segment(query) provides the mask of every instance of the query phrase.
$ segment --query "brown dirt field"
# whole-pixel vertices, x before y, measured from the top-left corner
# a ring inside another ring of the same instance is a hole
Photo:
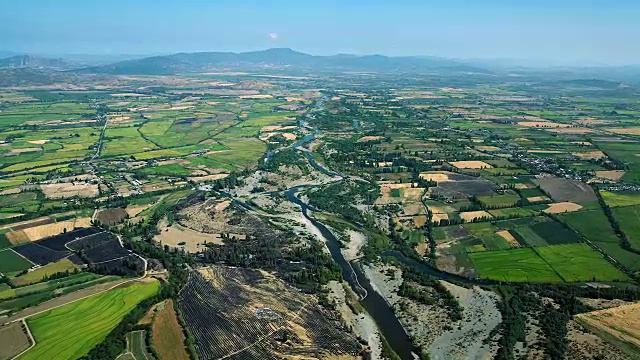
[[[89,217],[86,217],[82,218],[77,218],[75,221],[74,227],[78,228],[81,227],[90,227],[91,225],[91,218]]]
[[[403,215],[416,215],[425,214],[425,212],[424,208],[421,203],[416,202],[414,203],[410,203],[404,204],[403,209],[402,211]]]
[[[556,123],[548,121],[525,121],[523,122],[518,122],[518,125],[528,127],[560,128],[563,127],[569,127],[572,125],[566,124]]]
[[[292,133],[284,133],[280,134],[286,139],[289,140],[293,140],[297,139],[297,135],[296,135]]]
[[[572,212],[580,210],[583,206],[581,205],[570,202],[564,202],[560,203],[550,204],[548,208],[543,211],[546,213],[551,214],[555,214],[567,212]]]
[[[357,140],[357,142],[363,142],[374,141],[379,140],[383,138],[382,136],[365,136]]]
[[[10,195],[19,193],[23,190],[19,188],[14,188],[12,189],[8,189],[0,191],[0,195]]]
[[[596,201],[597,199],[595,192],[590,186],[580,181],[553,177],[541,177],[534,180],[534,183],[538,184],[555,202],[581,202]]]
[[[413,219],[414,225],[419,228],[425,226],[427,221],[427,217],[426,215],[422,215],[420,216],[414,216]]]
[[[632,135],[640,135],[640,127],[630,127],[626,128],[606,128],[607,131],[612,132],[617,134]]]
[[[29,338],[23,329],[23,325],[22,322],[16,322],[0,327],[0,359],[12,359],[30,346],[30,342]]]
[[[211,174],[213,175],[208,175],[196,177],[188,177],[188,180],[196,182],[205,181],[210,181],[222,179],[228,176],[228,174]]]
[[[74,229],[75,220],[71,220],[69,221],[65,221],[42,225],[24,229],[23,231],[31,241],[35,241],[46,238],[52,236],[62,234],[65,230],[70,231]]]
[[[425,188],[406,188],[402,191],[402,195],[405,200],[409,200],[418,201],[420,200]]]
[[[476,218],[480,218],[485,217],[490,218],[494,217],[492,215],[485,211],[472,211],[468,212],[463,212],[459,214],[461,219],[463,219],[468,222],[469,222]]]
[[[440,220],[447,220],[448,218],[448,214],[444,213],[436,213],[432,214],[432,222],[435,223],[439,223]]]
[[[538,202],[550,201],[551,199],[546,196],[534,196],[536,197],[531,197],[527,198],[528,201],[533,203]]]
[[[128,213],[130,217],[134,217],[135,216],[153,205],[149,204],[148,205],[134,206],[129,206],[125,209],[127,213]]]
[[[29,143],[38,145],[42,145],[50,141],[48,139],[44,139],[42,140],[36,140],[28,141]]]
[[[591,152],[573,153],[571,154],[578,157],[586,160],[593,159],[599,159],[606,156],[602,151],[589,151]]]
[[[520,245],[511,233],[507,230],[504,230],[496,232],[497,235],[503,238],[513,247],[520,247]]]
[[[190,358],[184,346],[185,337],[182,329],[178,321],[172,300],[166,300],[162,310],[158,311],[154,318],[152,326],[152,341],[161,360],[187,360]]]
[[[549,130],[547,131],[555,133],[574,134],[579,134],[592,133],[596,132],[596,131],[592,129],[579,127],[574,127],[576,128],[557,128]]]
[[[428,248],[427,244],[425,243],[421,243],[416,246],[415,249],[417,253],[424,256],[425,255]]]
[[[596,171],[595,173],[598,178],[610,180],[614,181],[618,181],[619,180],[624,176],[625,172],[624,170],[609,170],[607,171]]]
[[[425,180],[430,181],[440,182],[449,181],[449,175],[454,174],[450,172],[426,172],[424,173],[420,173],[420,177]]]
[[[635,345],[640,352],[640,303],[628,305],[576,315],[577,319],[588,327],[592,327],[622,341]]]
[[[581,119],[577,121],[577,123],[585,125],[604,125],[612,123],[612,121],[608,120],[594,119],[588,118],[584,118],[586,119]]]
[[[42,148],[37,148],[33,147],[35,148],[25,148],[13,149],[9,152],[12,154],[17,154],[29,152],[42,151]]]
[[[40,186],[46,197],[51,198],[68,198],[76,196],[81,197],[94,197],[98,195],[98,185],[94,184],[80,183],[75,184],[71,183],[61,183],[59,184],[45,184]]]
[[[520,183],[516,184],[515,183],[515,188],[518,189],[526,189],[533,188],[533,185],[529,184]]]
[[[155,237],[155,240],[159,242],[163,245],[167,245],[172,248],[183,248],[186,252],[195,253],[203,251],[206,247],[203,243],[209,243],[222,244],[223,242],[219,234],[206,234],[187,228],[175,223],[170,227],[165,219],[158,224],[158,229],[161,233]],[[186,245],[177,245],[182,242]]]
[[[109,208],[105,209],[100,209],[96,215],[96,220],[103,224],[111,226],[119,223],[125,219],[128,214],[124,208]]]
[[[167,300],[165,300],[152,306],[142,319],[139,320],[138,324],[142,324],[144,325],[151,324],[155,316],[158,311],[163,309],[166,304]]]
[[[469,161],[461,161],[451,162],[451,165],[455,166],[456,168],[463,169],[478,169],[489,168],[493,168],[493,166],[482,161],[471,160]]]
[[[494,146],[476,146],[475,149],[482,151],[497,151],[501,150],[501,148]]]
[[[29,238],[26,233],[22,230],[18,230],[16,231],[12,231],[8,233],[5,234],[6,238],[10,241],[12,245],[18,245],[30,242]]]

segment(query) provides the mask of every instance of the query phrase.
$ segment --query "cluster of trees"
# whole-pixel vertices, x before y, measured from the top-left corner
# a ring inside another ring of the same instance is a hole
[[[437,304],[444,306],[451,321],[458,321],[463,319],[463,310],[456,298],[440,281],[411,267],[403,266],[403,282],[400,288],[399,295],[408,297],[428,305]],[[430,287],[433,291],[433,297],[429,292],[411,285],[413,283],[418,284],[424,287]]]
[[[355,224],[364,225],[366,224],[373,225],[373,219],[366,218],[353,204],[358,204],[373,205],[376,199],[379,197],[380,191],[377,185],[362,181],[356,181],[342,180],[344,181],[335,182],[313,191],[309,191],[305,193],[309,199],[309,203],[315,207],[322,210],[340,215],[345,220]]]

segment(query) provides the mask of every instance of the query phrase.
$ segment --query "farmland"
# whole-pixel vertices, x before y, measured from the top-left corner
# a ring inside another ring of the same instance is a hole
[[[39,359],[43,357],[54,359],[67,359],[80,357],[88,352],[94,345],[98,344],[137,303],[155,294],[159,288],[159,282],[155,281],[150,283],[136,284],[114,289],[102,294],[87,298],[41,314],[29,319],[28,324],[36,340],[36,346],[24,354],[20,359]],[[87,321],[90,317],[91,323]]]
[[[12,324],[0,330],[0,343],[12,336],[19,340],[3,356],[15,355],[30,345],[17,320],[24,318],[37,343],[22,358],[215,359],[309,358],[318,359],[394,358],[393,350],[404,360],[411,348],[425,358],[585,358],[576,354],[575,317],[605,303],[640,301],[637,289],[640,273],[640,216],[639,88],[633,81],[572,79],[580,73],[493,69],[489,75],[465,63],[463,73],[449,68],[386,72],[374,65],[385,57],[373,57],[363,72],[336,65],[324,70],[282,64],[290,53],[276,48],[277,62],[249,60],[241,65],[196,66],[211,54],[203,53],[168,70],[164,66],[173,59],[157,56],[151,75],[135,60],[92,75],[104,67],[45,73],[57,79],[45,85],[24,82],[0,88],[0,316]],[[292,196],[311,205],[302,215]],[[589,355],[614,354],[601,346]],[[596,69],[580,75],[590,79],[598,74]],[[351,276],[353,269],[363,269],[363,276]]]
[[[268,358],[278,353],[327,354],[355,357],[361,350],[358,342],[334,328],[326,318],[314,299],[293,291],[282,283],[258,271],[232,268],[216,267],[203,269],[192,273],[179,301],[179,307],[189,328],[195,337],[195,346],[200,358],[207,359],[219,358],[236,353],[259,358]],[[272,338],[282,337],[284,332],[286,337],[294,339],[291,343],[280,343]],[[223,301],[223,299],[235,299],[231,301]]]

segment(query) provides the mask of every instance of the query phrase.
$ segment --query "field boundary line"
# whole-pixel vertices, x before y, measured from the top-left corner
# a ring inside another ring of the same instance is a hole
[[[26,260],[34,266],[42,266],[40,265],[35,263],[30,260],[21,254],[11,248],[6,249],[1,251],[9,250],[13,252],[19,256]]]

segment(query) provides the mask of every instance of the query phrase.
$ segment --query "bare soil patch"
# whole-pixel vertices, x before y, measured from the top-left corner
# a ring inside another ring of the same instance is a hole
[[[608,180],[617,181],[621,179],[624,176],[625,172],[624,170],[605,170],[603,171],[596,171],[595,173],[597,178],[605,179]]]
[[[50,141],[51,140],[45,139],[41,139],[43,140],[36,140],[28,141],[29,143],[37,145],[42,145]]]
[[[635,347],[637,351],[640,351],[640,303],[622,306],[603,310],[599,310],[575,316],[577,320],[588,328],[605,334],[605,340],[621,341],[630,344]]]
[[[42,225],[24,229],[23,231],[31,241],[36,241],[48,237],[61,234],[66,231],[70,231],[74,229],[75,219],[70,221],[65,221]]]
[[[630,127],[626,128],[606,128],[607,131],[612,132],[617,134],[630,135],[640,135],[640,127]]]
[[[579,134],[592,133],[596,132],[595,130],[587,128],[581,127],[571,127],[567,128],[555,128],[547,131],[555,133],[572,134]]]
[[[126,218],[128,214],[124,208],[109,208],[105,209],[100,209],[96,215],[96,220],[103,224],[110,226],[122,222]]]
[[[596,195],[590,186],[580,181],[568,179],[552,177],[541,177],[534,180],[534,182],[542,188],[546,193],[550,195],[553,200],[559,202],[583,202],[596,201],[597,199]]]
[[[485,211],[471,211],[469,212],[463,212],[459,214],[461,219],[463,219],[468,222],[470,222],[475,219],[485,217],[490,218],[494,217],[491,214]]]
[[[186,251],[192,253],[197,253],[206,249],[205,243],[223,244],[222,237],[218,234],[208,234],[199,232],[185,227],[179,224],[174,224],[170,226],[165,219],[159,222],[158,227],[159,235],[156,235],[155,240],[159,242],[162,245],[167,245],[172,248],[184,249]]]
[[[22,230],[15,230],[17,231],[12,231],[5,234],[6,238],[11,242],[11,244],[15,246],[18,245],[30,242],[30,240],[26,233]]]
[[[413,220],[415,227],[420,228],[426,225],[427,220],[428,220],[426,215],[423,215],[419,216],[415,216],[414,215]]]
[[[462,169],[484,169],[493,168],[493,166],[489,164],[482,161],[472,160],[468,160],[470,161],[461,161],[451,162],[451,164],[457,168]]]
[[[528,197],[527,200],[528,201],[532,203],[541,202],[551,201],[551,199],[546,196],[535,196],[533,197]]]
[[[46,197],[51,198],[70,198],[75,196],[89,198],[94,197],[98,195],[98,184],[76,183],[60,183],[58,184],[44,184],[40,186]]]
[[[430,172],[420,173],[420,177],[425,180],[430,181],[440,182],[449,181],[449,177],[455,173],[442,171],[443,172]]]
[[[16,322],[0,327],[0,359],[12,359],[30,346],[30,341],[23,327],[23,322]]]
[[[212,181],[222,179],[228,176],[228,174],[211,174],[213,175],[209,175],[194,177],[188,177],[188,180],[196,182],[208,181]]]
[[[550,204],[548,208],[543,211],[546,213],[551,214],[555,214],[567,212],[572,212],[580,210],[583,206],[575,203],[569,202],[561,202],[563,203],[558,203]]]
[[[190,359],[189,355],[184,347],[185,339],[184,333],[178,321],[172,300],[166,300],[161,308],[155,315],[152,326],[152,341],[158,353],[160,360],[186,360]]]
[[[572,155],[576,156],[582,159],[588,160],[593,159],[599,159],[606,156],[603,152],[598,150],[599,151],[594,151],[578,153],[572,153]]]
[[[490,152],[494,151],[498,151],[502,150],[501,148],[494,146],[476,146],[475,149],[482,151],[486,151]]]
[[[495,233],[507,241],[513,247],[520,247],[520,245],[518,242],[511,233],[507,230],[502,230]]]
[[[361,138],[356,142],[366,142],[379,140],[383,138],[382,136],[365,136]]]

